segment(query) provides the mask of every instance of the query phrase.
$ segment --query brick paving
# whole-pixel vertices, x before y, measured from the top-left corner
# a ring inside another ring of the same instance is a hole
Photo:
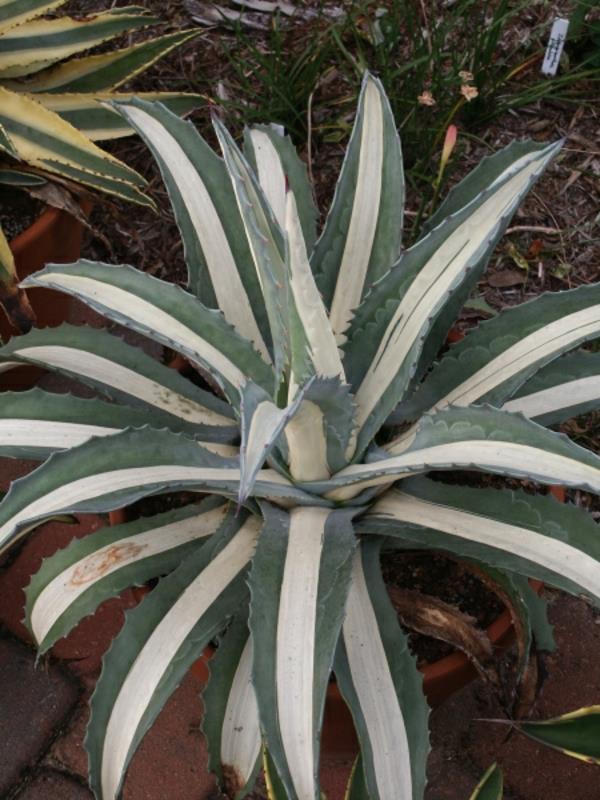
[[[35,668],[35,652],[16,640],[0,637],[0,699],[1,721],[0,774],[0,797],[6,797],[10,789],[22,779],[30,768],[37,764],[60,729],[68,720],[78,698],[79,688],[76,680],[63,668],[55,665],[44,668]]]

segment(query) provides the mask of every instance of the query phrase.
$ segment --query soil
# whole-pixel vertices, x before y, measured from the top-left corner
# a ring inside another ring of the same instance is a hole
[[[41,214],[45,207],[43,203],[31,197],[26,193],[10,187],[0,187],[0,224],[5,235],[9,242],[29,227]]]
[[[182,491],[146,497],[127,507],[127,516],[128,520],[133,520],[152,516],[199,502],[204,496],[202,494]]]

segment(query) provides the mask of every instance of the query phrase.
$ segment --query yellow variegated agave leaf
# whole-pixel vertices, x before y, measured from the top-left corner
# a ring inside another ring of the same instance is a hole
[[[0,226],[0,301],[14,326],[24,332],[28,331],[36,320],[24,290],[17,288],[17,276],[14,257],[2,228]]]
[[[114,8],[79,20],[66,16],[51,19],[41,16],[54,10],[63,1],[21,0],[0,0],[0,149],[11,156],[37,168],[138,203],[152,205],[143,192],[144,179],[113,157],[93,145],[91,140],[105,140],[132,134],[131,127],[110,107],[110,100],[130,100],[131,95],[114,91],[118,86],[136,75],[174,48],[197,35],[197,31],[182,31],[162,36],[104,54],[71,57],[133,29],[146,26],[157,21],[139,7]],[[146,94],[149,100],[159,100],[176,113],[187,113],[197,104],[197,96],[185,93],[159,92]]]

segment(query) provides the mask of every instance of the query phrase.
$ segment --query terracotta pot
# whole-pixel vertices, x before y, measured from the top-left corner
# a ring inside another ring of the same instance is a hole
[[[39,270],[48,262],[66,263],[77,260],[80,255],[84,227],[76,218],[64,211],[54,208],[48,207],[35,222],[9,243],[14,256],[18,275],[22,279]],[[68,295],[57,291],[36,288],[28,291],[28,296],[37,319],[36,327],[56,326],[65,321],[72,301]],[[4,390],[21,390],[30,388],[43,373],[41,369],[25,366],[10,371],[2,375],[0,384]],[[4,313],[0,313],[0,337],[4,342],[17,333]],[[92,207],[91,201],[82,201],[82,209],[87,215]]]

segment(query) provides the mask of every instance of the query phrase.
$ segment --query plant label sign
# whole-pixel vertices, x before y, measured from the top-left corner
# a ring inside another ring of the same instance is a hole
[[[556,75],[561,56],[564,46],[569,25],[569,20],[561,18],[556,18],[552,27],[550,37],[545,53],[545,55],[541,70],[544,75],[552,76]]]

